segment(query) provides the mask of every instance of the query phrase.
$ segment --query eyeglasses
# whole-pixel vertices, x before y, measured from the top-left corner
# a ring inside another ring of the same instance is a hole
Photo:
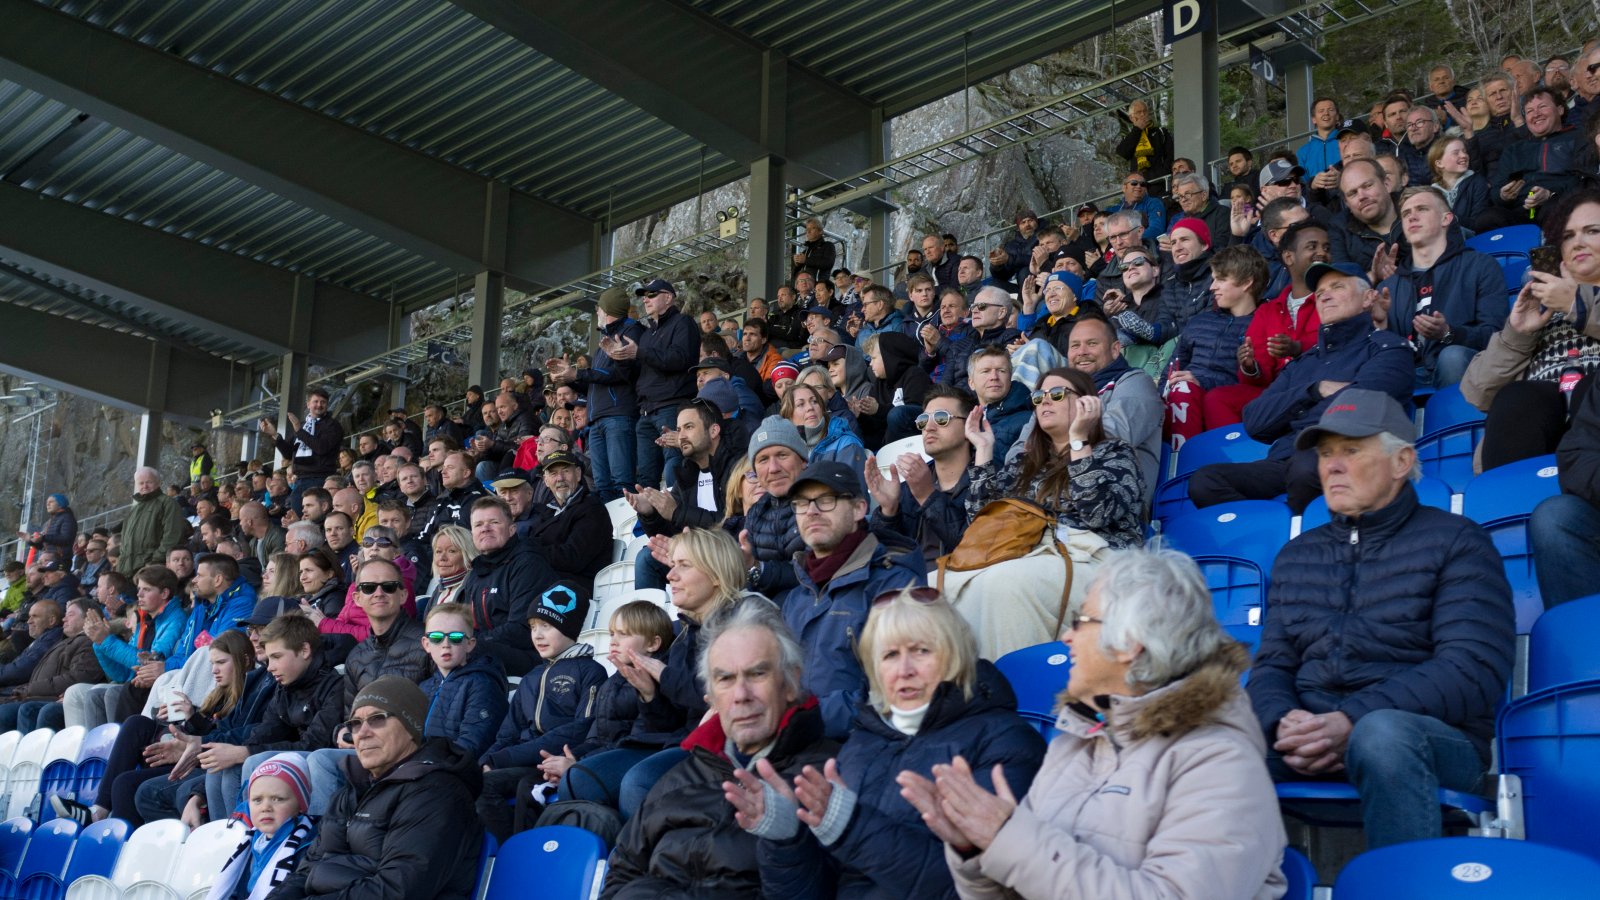
[[[814,508],[818,511],[825,513],[834,511],[843,496],[836,494],[825,494],[812,498],[797,498],[790,501],[790,506],[796,514],[804,513],[808,508]]]
[[[444,632],[440,631],[429,631],[425,636],[429,642],[436,645],[443,644],[447,639],[451,645],[457,645],[461,644],[469,637],[466,633],[459,631]]]
[[[1298,184],[1297,180],[1293,178],[1287,178],[1269,182],[1269,185],[1273,186],[1284,187],[1294,186]]]
[[[643,296],[647,298],[652,298],[665,295],[669,292],[659,291],[654,291],[652,292],[646,292]]]
[[[361,542],[361,546],[365,548],[371,548],[376,547],[383,548],[387,548],[395,546],[395,542],[389,538],[385,537],[364,537]]]
[[[1132,229],[1119,232],[1107,232],[1107,239],[1114,241],[1120,240],[1136,233]]]
[[[403,587],[402,582],[397,580],[378,582],[360,582],[356,585],[358,592],[364,595],[371,595],[381,590],[383,593],[390,594],[398,593]]]
[[[1196,190],[1192,190],[1190,191],[1186,191],[1176,192],[1174,195],[1182,199],[1192,199],[1206,195],[1204,191]]]
[[[932,604],[942,599],[942,594],[937,588],[921,586],[920,587],[898,588],[883,592],[874,597],[870,605],[874,607],[884,605],[903,595],[916,602],[924,604]]]
[[[992,309],[999,309],[1004,308],[1001,304],[987,303],[976,303],[971,308],[973,312],[986,311]]]
[[[919,414],[914,420],[916,429],[920,431],[925,429],[930,421],[941,427],[949,425],[954,418],[947,410],[936,410],[932,412]]]
[[[1123,186],[1143,187],[1147,187],[1147,182],[1142,180],[1131,180],[1123,182]]]
[[[1123,260],[1123,268],[1127,268],[1150,265],[1150,261],[1144,257],[1131,257]]]
[[[340,724],[341,730],[347,730],[353,736],[364,726],[368,727],[375,731],[380,731],[393,716],[385,712],[379,712],[364,718],[352,718]]]
[[[759,475],[753,470],[745,473],[743,477],[745,481],[753,484],[759,482]]]
[[[1076,397],[1081,395],[1065,386],[1059,386],[1046,390],[1036,390],[1030,395],[1033,406],[1040,406],[1047,397],[1053,402],[1058,403],[1068,396]]]
[[[1104,620],[1100,618],[1080,614],[1072,617],[1068,620],[1068,626],[1071,631],[1076,632],[1081,625],[1093,623],[1096,624],[1103,624]]]
[[[1597,71],[1600,71],[1600,62],[1596,62],[1585,67],[1586,73],[1591,76],[1594,76]]]

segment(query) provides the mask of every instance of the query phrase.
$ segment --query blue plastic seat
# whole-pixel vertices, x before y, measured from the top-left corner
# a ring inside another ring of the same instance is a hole
[[[24,817],[19,817],[0,822],[0,871],[10,875],[18,871],[34,828],[34,822]]]
[[[1318,876],[1314,867],[1308,858],[1293,847],[1285,848],[1282,870],[1287,882],[1287,890],[1282,900],[1311,900]]]
[[[69,885],[79,878],[92,875],[109,878],[132,829],[126,820],[108,818],[84,828],[79,834],[63,882]]]
[[[1591,679],[1533,691],[1505,705],[1498,715],[1496,734],[1502,773],[1520,777],[1525,833],[1528,841],[1549,844],[1600,858],[1600,831],[1591,826],[1595,810],[1600,807],[1600,781],[1594,774],[1600,771],[1600,679]]]
[[[79,783],[79,765],[73,760],[54,760],[46,766],[41,777],[39,788],[38,804],[35,813],[40,822],[47,822],[57,817],[49,800],[51,796],[75,797]]]
[[[527,896],[535,885],[540,896],[558,898],[585,898],[597,895],[605,874],[606,846],[598,836],[576,827],[556,825],[537,828],[512,835],[497,853],[484,900],[518,900]]]
[[[89,806],[93,803],[112,748],[120,731],[120,723],[109,723],[94,728],[85,737],[76,763],[75,784],[71,794],[79,801]]]
[[[1034,725],[1047,740],[1055,734],[1056,696],[1067,685],[1071,667],[1067,645],[1059,641],[1051,641],[1012,651],[994,662],[1010,684],[1017,697],[1019,715]]]
[[[1466,241],[1466,247],[1493,257],[1501,268],[1507,290],[1514,293],[1521,288],[1523,275],[1530,262],[1530,251],[1543,243],[1542,235],[1537,225],[1528,224],[1505,227],[1474,236]]]
[[[1456,384],[1435,391],[1423,409],[1421,435],[1416,443],[1419,464],[1425,476],[1442,480],[1455,492],[1461,492],[1473,476],[1473,458],[1475,449],[1482,439],[1485,414],[1466,402]]]
[[[1548,610],[1537,619],[1530,634],[1527,668],[1527,692],[1534,693],[1553,687],[1600,678],[1600,593],[1557,605]]]
[[[1436,478],[1424,477],[1413,484],[1421,504],[1450,512],[1453,495],[1449,485]],[[1319,496],[1310,503],[1302,514],[1300,534],[1328,523],[1330,519],[1325,497]]]
[[[1334,884],[1333,897],[1366,900],[1454,900],[1458,898],[1494,898],[1500,900],[1572,900],[1594,897],[1600,882],[1600,861],[1532,842],[1478,837],[1451,837],[1392,845],[1360,854],[1345,867]]]
[[[1450,385],[1434,391],[1423,408],[1421,437],[1426,437],[1468,424],[1483,421],[1487,415],[1466,401],[1458,385]]]
[[[1173,467],[1173,476],[1158,487],[1154,504],[1154,518],[1165,520],[1195,509],[1187,494],[1187,482],[1192,474],[1202,466],[1217,463],[1237,463],[1258,461],[1266,457],[1269,447],[1249,437],[1243,426],[1237,424],[1209,430],[1185,442],[1176,454]]]
[[[1211,592],[1218,621],[1235,636],[1250,635],[1246,643],[1253,649],[1258,645],[1273,561],[1289,538],[1291,516],[1287,506],[1275,501],[1240,501],[1220,504],[1180,516],[1166,524],[1164,544],[1192,556],[1201,569]]]
[[[1555,457],[1551,455],[1521,461],[1484,472],[1468,484],[1463,496],[1463,514],[1486,528],[1502,557],[1506,575],[1511,584],[1517,616],[1517,633],[1526,635],[1544,609],[1534,572],[1532,555],[1527,532],[1527,521],[1534,507],[1543,500],[1560,492]]]
[[[68,819],[57,819],[34,830],[14,879],[9,872],[1,881],[0,896],[24,898],[59,897],[65,893],[64,875],[78,835],[79,827],[76,822]]]

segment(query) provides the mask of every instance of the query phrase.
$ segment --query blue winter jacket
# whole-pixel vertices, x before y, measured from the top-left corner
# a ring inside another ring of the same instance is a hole
[[[926,505],[919,504],[909,486],[902,482],[899,488],[899,505],[894,517],[884,515],[881,507],[872,511],[869,521],[874,528],[908,536],[922,547],[925,560],[931,566],[937,558],[950,552],[958,545],[967,525],[966,501],[970,480],[965,469],[953,488],[948,492],[939,488],[933,461],[928,461],[927,465],[934,478],[935,488]]]
[[[1305,144],[1301,145],[1296,152],[1298,163],[1305,172],[1302,180],[1308,184],[1313,177],[1330,167],[1337,166],[1341,159],[1336,133],[1331,133],[1325,138],[1318,136],[1314,131]]]
[[[208,603],[197,599],[185,622],[174,649],[167,663],[169,669],[181,667],[195,649],[196,640],[203,634],[208,634],[213,638],[228,630],[244,631],[235,623],[251,615],[257,599],[255,589],[241,577],[237,579],[214,600]]]
[[[1048,748],[1040,734],[1017,716],[1013,689],[989,661],[979,659],[973,695],[969,700],[952,681],[939,684],[916,736],[909,736],[891,726],[877,709],[863,707],[836,758],[841,779],[856,795],[854,809],[841,834],[825,848],[808,827],[790,841],[762,841],[764,887],[770,896],[850,900],[898,900],[902,898],[956,898],[956,891],[944,858],[944,846],[901,794],[895,779],[901,771],[912,771],[930,779],[933,765],[946,764],[958,753],[971,764],[975,780],[992,791],[992,768],[999,763],[1014,794],[1020,801],[1031,784]]]
[[[144,645],[146,630],[151,631],[147,650],[164,659],[169,659],[174,653],[187,617],[181,604],[174,596],[151,622],[141,612],[136,628],[128,641],[113,635],[108,635],[94,646],[94,653],[109,683],[122,683],[130,681],[139,662],[138,655],[140,646]]]
[[[1349,319],[1321,326],[1318,344],[1287,364],[1263,393],[1244,407],[1242,417],[1247,432],[1258,441],[1272,444],[1268,458],[1283,459],[1294,454],[1294,437],[1306,427],[1316,423],[1334,396],[1323,397],[1318,387],[1323,380],[1349,383],[1350,387],[1381,391],[1395,398],[1409,414],[1411,410],[1415,371],[1410,347],[1391,332],[1376,330],[1369,315],[1361,312]]]
[[[586,756],[614,748],[630,737],[639,719],[641,704],[638,692],[620,672],[610,676],[599,688],[593,713],[580,735],[567,742],[574,756],[580,759]],[[663,649],[651,657],[665,664],[667,649]]]
[[[508,709],[507,680],[501,665],[491,654],[480,649],[472,654],[464,665],[445,675],[436,671],[419,685],[430,701],[425,723],[424,737],[439,737],[450,741],[475,758],[481,757],[494,742]]]
[[[795,517],[787,498],[767,494],[760,498],[746,513],[744,522],[760,572],[749,584],[749,588],[768,597],[777,597],[795,586],[794,571],[791,561],[795,554],[804,551],[804,543],[795,525]]]
[[[1238,383],[1237,351],[1254,316],[1235,316],[1227,311],[1212,307],[1197,314],[1191,318],[1180,335],[1175,354],[1176,368],[1190,371],[1205,390]]]
[[[699,328],[695,321],[671,305],[659,318],[654,326],[646,326],[644,333],[637,338],[639,374],[634,384],[641,413],[648,414],[664,408],[676,408],[693,399],[696,391],[695,377],[689,369],[698,362],[700,345]]]
[[[495,739],[480,761],[496,769],[537,766],[542,760],[540,749],[560,755],[563,744],[573,741],[572,730],[562,728],[580,722],[585,729],[594,708],[597,692],[609,674],[592,656],[592,647],[577,644],[564,656],[544,663],[524,676],[510,702],[510,706]]]
[[[214,720],[196,716],[183,726],[185,732],[205,737],[208,742],[241,745],[245,743],[257,724],[264,718],[268,703],[277,689],[277,684],[264,665],[258,665],[246,674],[243,694],[232,710]],[[198,705],[204,698],[192,698]]]
[[[829,582],[821,588],[812,582],[802,563],[805,554],[797,554],[793,563],[798,584],[780,600],[783,616],[804,650],[803,688],[818,699],[828,737],[844,739],[866,694],[868,684],[855,651],[873,599],[883,592],[901,587],[926,585],[926,564],[920,551],[906,539],[888,532],[869,533]]]
[[[1508,314],[1507,293],[1500,268],[1493,258],[1466,247],[1459,229],[1451,229],[1448,234],[1446,251],[1429,270],[1419,270],[1404,265],[1379,286],[1389,290],[1391,301],[1387,329],[1401,337],[1415,339],[1418,360],[1431,365],[1445,346],[1460,345],[1479,351],[1486,347],[1490,337],[1504,326]],[[1413,320],[1425,300],[1429,309],[1440,311],[1450,326],[1450,342],[1422,339],[1413,329]]]
[[[591,422],[608,417],[638,418],[639,404],[634,385],[638,377],[639,367],[637,360],[613,361],[604,350],[597,347],[591,357],[589,368],[576,369],[574,384],[587,387],[588,416]],[[637,343],[641,341],[645,330],[643,325],[631,318],[622,318],[599,330],[602,336],[625,337]]]
[[[863,471],[867,454],[865,447],[860,438],[850,427],[849,423],[842,418],[830,416],[827,432],[807,454],[808,465],[827,460],[842,462],[858,472]]]
[[[1355,723],[1370,711],[1392,709],[1434,717],[1467,733],[1487,763],[1496,709],[1503,698],[1514,657],[1515,613],[1498,551],[1483,528],[1462,516],[1422,505],[1408,482],[1392,504],[1356,519],[1335,515],[1331,522],[1302,534],[1283,549],[1275,559],[1263,635],[1246,688],[1269,741],[1274,740],[1278,721],[1293,708],[1318,713],[1342,711]]]
[[[1147,195],[1145,199],[1131,207],[1143,213],[1146,221],[1146,226],[1141,235],[1143,240],[1153,241],[1166,232],[1167,219],[1165,206],[1159,198]],[[1125,209],[1125,204],[1120,200],[1114,205],[1107,208],[1106,213],[1113,213]]]

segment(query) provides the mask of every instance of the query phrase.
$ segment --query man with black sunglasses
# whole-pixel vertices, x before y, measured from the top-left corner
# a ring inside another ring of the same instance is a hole
[[[1148,182],[1145,175],[1135,171],[1125,176],[1122,181],[1122,200],[1108,209],[1108,213],[1126,210],[1139,212],[1143,215],[1145,223],[1141,238],[1148,241],[1156,239],[1166,231],[1166,216],[1165,207],[1161,200],[1151,195]]]
[[[871,527],[908,536],[918,543],[929,566],[939,557],[952,551],[959,543],[968,522],[966,505],[972,449],[965,436],[964,423],[977,401],[969,392],[937,384],[925,393],[922,411],[914,422],[922,437],[922,454],[906,453],[893,460],[869,457],[865,470],[866,486],[878,505],[868,521]],[[887,475],[879,466],[888,465]]]

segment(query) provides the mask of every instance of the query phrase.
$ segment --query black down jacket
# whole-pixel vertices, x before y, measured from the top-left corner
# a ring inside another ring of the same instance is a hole
[[[1273,566],[1264,632],[1246,688],[1271,745],[1279,722],[1290,710],[1301,709],[1317,714],[1340,710],[1355,724],[1369,711],[1393,709],[1434,717],[1468,734],[1487,763],[1497,704],[1503,699],[1514,657],[1515,615],[1500,555],[1482,527],[1461,516],[1422,505],[1408,483],[1392,504],[1356,519],[1335,515],[1330,523],[1301,534],[1280,552]]]
[[[272,892],[275,900],[334,897],[344,900],[467,900],[474,894],[484,830],[473,805],[482,783],[474,757],[442,739],[433,739],[376,781],[351,757],[345,762],[349,784],[340,790],[321,823],[317,839],[293,875]]]
[[[791,841],[766,841],[764,873],[769,894],[795,899],[835,897],[845,900],[899,900],[903,898],[951,898],[958,896],[944,857],[944,845],[923,822],[920,813],[902,797],[895,776],[907,769],[929,778],[934,764],[946,764],[959,753],[971,764],[975,779],[991,791],[993,765],[1001,764],[1011,791],[1021,801],[1046,755],[1046,743],[1036,730],[1016,715],[1016,699],[1010,686],[991,662],[979,660],[974,696],[966,699],[954,682],[939,685],[916,736],[909,736],[889,725],[877,710],[863,707],[854,729],[838,754],[837,764],[845,785],[857,793],[853,812],[842,832],[825,850],[808,827]]]
[[[347,712],[361,689],[378,678],[387,675],[396,675],[418,683],[428,678],[433,667],[428,652],[421,646],[425,627],[419,622],[403,614],[382,634],[372,633],[351,650],[345,661],[344,688],[344,707]]]
[[[602,900],[656,900],[663,898],[693,898],[705,900],[784,896],[763,882],[763,870],[758,857],[759,839],[736,824],[733,808],[724,797],[722,783],[732,780],[734,765],[724,754],[726,738],[719,718],[712,718],[696,729],[682,745],[692,754],[666,773],[651,790],[640,809],[626,824],[612,852]],[[791,780],[806,765],[821,767],[839,746],[823,738],[823,722],[813,699],[785,713],[768,759],[780,775]]]

